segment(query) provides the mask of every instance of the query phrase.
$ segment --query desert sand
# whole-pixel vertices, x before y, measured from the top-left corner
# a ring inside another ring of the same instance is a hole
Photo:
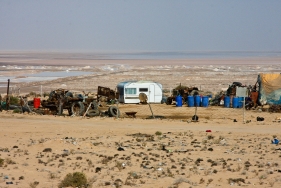
[[[3,110],[0,114],[0,187],[57,187],[68,173],[83,172],[88,178],[88,187],[220,187],[281,187],[280,144],[271,144],[274,137],[281,140],[279,114],[266,112],[262,109],[247,111],[244,123],[242,109],[225,108],[218,106],[203,108],[198,108],[199,122],[194,122],[190,120],[194,112],[194,108],[169,106],[162,104],[153,104],[152,109],[156,115],[165,115],[165,119],[147,119],[151,114],[147,105],[124,105],[120,104],[121,118],[98,117],[88,118],[66,116],[42,115],[31,113],[19,114]],[[32,91],[40,92],[37,88],[42,84],[47,91],[63,86],[78,92],[86,88],[80,83],[86,82],[87,91],[94,92],[99,84],[114,88],[118,82],[130,79],[144,79],[162,82],[164,88],[169,89],[180,83],[187,85],[201,85],[202,89],[211,91],[215,93],[233,81],[242,81],[246,84],[255,84],[257,74],[261,71],[274,72],[280,72],[280,60],[270,59],[271,64],[263,64],[264,60],[244,59],[233,64],[215,63],[220,61],[213,60],[212,65],[206,63],[180,63],[142,60],[141,66],[137,60],[127,64],[123,62],[122,66],[112,63],[91,64],[81,63],[81,70],[94,71],[93,75],[64,78],[52,81],[29,83],[17,83],[23,94]],[[42,62],[30,64],[26,62],[21,64],[17,63],[4,66],[23,66],[19,69],[4,70],[6,75],[20,74],[24,75],[24,71],[32,71],[35,66],[42,66]],[[76,63],[64,65],[68,60],[43,64],[49,70],[59,70],[77,67]],[[132,118],[125,115],[125,111],[137,111],[136,118]],[[256,121],[257,116],[264,117],[265,121]],[[114,68],[119,67],[117,71],[101,68]],[[5,94],[3,87],[0,93]]]

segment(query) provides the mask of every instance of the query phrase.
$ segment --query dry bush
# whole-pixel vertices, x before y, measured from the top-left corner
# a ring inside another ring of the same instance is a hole
[[[176,179],[173,184],[174,185],[178,185],[184,182],[186,183],[190,183],[191,182],[187,179],[182,177],[177,179]]]
[[[5,160],[0,158],[0,167],[3,167],[4,166],[4,162]]]
[[[29,187],[32,188],[36,188],[39,184],[40,183],[36,181],[31,183],[30,182]]]
[[[86,175],[84,173],[80,172],[75,172],[73,173],[68,173],[62,181],[60,182],[59,187],[86,187],[88,182],[87,179]]]
[[[6,164],[16,164],[16,162],[9,158],[6,158],[5,160]]]

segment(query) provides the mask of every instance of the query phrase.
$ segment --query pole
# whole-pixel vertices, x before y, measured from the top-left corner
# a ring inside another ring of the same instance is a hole
[[[42,99],[42,84],[41,86],[40,95]]]
[[[243,123],[245,123],[245,98],[247,97],[244,97],[243,104]]]
[[[152,114],[153,119],[155,119],[152,109],[150,105],[150,103],[148,103],[150,109]]]
[[[83,119],[85,117],[91,106],[92,102],[90,102],[88,107],[83,115],[81,119]]]
[[[10,109],[9,108],[9,101],[10,103],[9,98],[9,91],[10,79],[8,79],[7,92],[6,105],[6,110]]]

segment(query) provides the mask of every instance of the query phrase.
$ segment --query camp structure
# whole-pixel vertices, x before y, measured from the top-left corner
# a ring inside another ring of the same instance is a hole
[[[117,86],[117,90],[119,93],[119,102],[122,103],[140,103],[139,96],[140,93],[143,93],[147,95],[147,102],[152,103],[161,103],[162,97],[162,86],[160,83],[149,81],[126,81],[124,82],[120,82]]]
[[[259,100],[261,104],[281,104],[281,74],[279,73],[265,73],[267,74],[262,73],[258,75],[258,79],[257,82],[259,85]]]

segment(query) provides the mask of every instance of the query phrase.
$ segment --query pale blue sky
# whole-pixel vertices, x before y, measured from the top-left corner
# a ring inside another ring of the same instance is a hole
[[[72,51],[105,52],[168,51],[271,51],[281,51],[281,0],[275,0],[151,0],[41,0],[0,0],[0,50],[21,50]]]

